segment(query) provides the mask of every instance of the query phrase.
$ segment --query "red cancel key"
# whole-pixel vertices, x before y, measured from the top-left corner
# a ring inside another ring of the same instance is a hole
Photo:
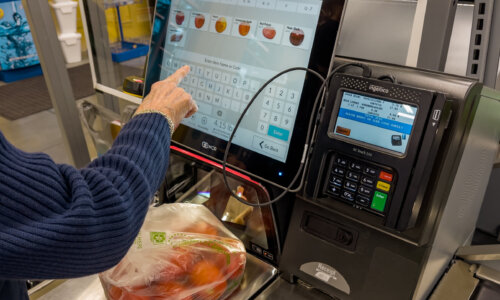
[[[381,171],[379,175],[379,178],[386,181],[392,182],[393,179],[393,175],[389,173],[382,171]]]

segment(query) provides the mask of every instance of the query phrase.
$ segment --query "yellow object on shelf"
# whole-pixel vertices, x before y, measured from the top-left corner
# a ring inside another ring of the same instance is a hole
[[[119,7],[121,18],[123,31],[125,40],[143,40],[147,41],[149,39],[151,32],[151,25],[147,1],[142,1],[142,2]],[[109,39],[110,43],[120,42],[120,35],[117,12],[115,7],[111,7],[105,10]]]

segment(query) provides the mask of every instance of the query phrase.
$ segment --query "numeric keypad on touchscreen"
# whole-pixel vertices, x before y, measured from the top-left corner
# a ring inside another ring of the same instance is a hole
[[[215,114],[222,114],[221,108],[225,109],[233,113],[241,113],[261,86],[265,79],[260,78],[242,77],[237,73],[230,73],[225,70],[215,68],[178,60],[172,60],[165,64],[168,68],[167,74],[171,74],[175,71],[174,67],[189,64],[192,70],[188,76],[179,84],[199,102],[220,108],[211,110],[214,118],[221,118]],[[258,112],[259,120],[253,124],[253,129],[260,134],[280,140],[282,142],[287,142],[291,134],[299,100],[299,92],[274,83],[269,85],[262,91],[261,96],[253,103],[254,111]]]

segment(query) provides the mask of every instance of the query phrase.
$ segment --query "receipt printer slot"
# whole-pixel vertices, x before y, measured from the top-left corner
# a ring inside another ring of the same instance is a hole
[[[331,220],[324,218],[310,212],[306,212],[303,216],[301,227],[302,229],[310,234],[318,237],[321,239],[336,245],[342,248],[346,249],[350,251],[354,251],[356,247],[356,242],[359,234],[355,231]]]

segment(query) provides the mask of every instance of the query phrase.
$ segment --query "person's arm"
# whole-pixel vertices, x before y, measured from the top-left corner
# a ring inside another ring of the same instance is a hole
[[[46,154],[28,154],[16,149],[0,134],[0,278],[16,279],[77,277],[101,272],[117,264],[126,253],[133,242],[143,222],[152,196],[165,174],[169,157],[170,133],[169,118],[176,127],[183,118],[195,112],[196,106],[190,96],[175,86],[190,69],[184,68],[173,75],[174,80],[167,80],[155,85],[134,118],[125,125],[112,147],[106,154],[90,163],[86,168],[79,170],[67,165],[56,165]]]

